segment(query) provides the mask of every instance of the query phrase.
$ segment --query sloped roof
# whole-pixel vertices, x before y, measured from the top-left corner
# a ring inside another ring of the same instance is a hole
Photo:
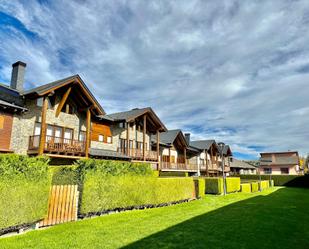
[[[32,95],[42,96],[48,93],[72,83],[79,83],[81,87],[88,96],[88,97],[92,102],[98,110],[101,115],[105,115],[105,111],[104,110],[100,104],[96,99],[84,82],[78,74],[77,75],[73,75],[53,82],[46,84],[40,86],[29,90],[23,91],[21,94],[25,96]]]
[[[110,119],[114,121],[123,121],[128,122],[132,121],[137,118],[140,117],[145,114],[149,114],[152,118],[157,124],[159,126],[160,126],[162,131],[167,131],[167,129],[160,119],[159,118],[155,113],[151,107],[147,107],[145,108],[135,108],[131,110],[127,111],[119,112],[106,115],[105,115],[101,118],[106,118]]]
[[[27,111],[27,109],[21,106],[10,103],[0,99],[0,106],[4,107],[5,108],[16,109],[18,111]]]
[[[128,159],[132,159],[128,156],[124,155],[121,153],[114,151],[102,149],[90,148],[89,154],[92,156],[97,157],[111,158]]]
[[[214,145],[213,144],[218,148],[217,144],[216,144],[215,140],[199,140],[195,141],[190,141],[190,146],[192,146],[199,149],[204,150],[204,149],[207,150],[212,146],[210,145]]]
[[[222,155],[231,156],[232,156],[232,152],[229,145],[224,145],[222,153],[224,154]],[[221,152],[221,148],[222,147],[218,146],[220,152]]]
[[[251,169],[256,169],[255,167],[249,164],[244,161],[233,158],[233,159],[230,163],[230,167],[233,168]]]

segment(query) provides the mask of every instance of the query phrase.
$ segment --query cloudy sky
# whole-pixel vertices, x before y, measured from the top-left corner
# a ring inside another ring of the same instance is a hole
[[[0,82],[10,82],[11,63],[21,60],[27,63],[26,86],[28,88],[78,73],[94,93],[107,113],[126,110],[136,107],[152,106],[169,129],[179,128],[191,133],[194,139],[213,138],[230,144],[235,155],[241,158],[256,158],[260,151],[298,150],[303,154],[309,152],[309,6],[308,0],[298,1],[273,0],[269,1],[193,1],[158,1],[109,1],[59,1],[22,1],[0,0]]]

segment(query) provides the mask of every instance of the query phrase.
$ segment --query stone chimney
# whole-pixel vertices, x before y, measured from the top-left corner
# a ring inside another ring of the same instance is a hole
[[[184,136],[185,134],[185,138],[189,146],[190,144],[190,133],[185,133]]]
[[[12,70],[11,83],[10,87],[19,91],[23,91],[24,87],[24,77],[25,73],[26,63],[19,61],[18,61],[13,64],[12,65]]]

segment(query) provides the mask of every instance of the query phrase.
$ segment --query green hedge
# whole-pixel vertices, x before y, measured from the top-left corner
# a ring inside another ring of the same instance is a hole
[[[66,166],[50,166],[49,169],[52,175],[52,184],[55,185],[75,185],[80,183],[80,178],[79,173],[76,166],[68,165]]]
[[[269,188],[269,181],[268,180],[264,180],[259,182],[260,186],[260,190],[263,190]]]
[[[222,194],[224,190],[223,189],[223,178],[211,177],[206,177],[205,180],[205,193],[208,194]]]
[[[30,157],[11,154],[9,155],[0,155],[0,231],[6,228],[26,224],[32,223],[44,218],[47,212],[48,198],[51,180],[51,177],[48,171],[48,159],[41,157]]]
[[[240,191],[240,178],[238,177],[227,177],[226,179],[226,183],[227,193],[237,192]]]
[[[249,183],[242,183],[241,186],[241,192],[247,193],[251,193],[251,184]]]
[[[261,175],[261,180],[274,180],[274,186],[286,186],[305,187],[309,187],[309,176],[288,175],[287,175]],[[259,175],[240,175],[240,178],[243,179],[255,180],[259,180]]]
[[[206,193],[211,194],[222,194],[224,191],[223,182],[223,178],[221,177],[207,177],[203,179],[205,179],[205,183]],[[227,193],[237,192],[240,191],[240,178],[236,177],[227,177],[226,179],[226,183]]]
[[[160,177],[188,177],[188,173],[186,172],[171,172],[173,171],[169,172],[161,171],[160,173]]]
[[[258,192],[259,190],[259,183],[257,182],[251,182],[251,191],[254,192]]]
[[[198,198],[203,198],[201,197],[205,196],[205,180],[202,178],[194,178],[195,189],[196,193],[195,191],[195,196]]]
[[[135,206],[155,205],[189,199],[193,198],[195,194],[194,183],[192,178],[159,178],[151,176],[123,175],[115,177],[116,176],[108,176],[101,172],[87,172],[84,176],[84,182],[80,213],[83,214],[101,212],[118,208],[127,208]]]

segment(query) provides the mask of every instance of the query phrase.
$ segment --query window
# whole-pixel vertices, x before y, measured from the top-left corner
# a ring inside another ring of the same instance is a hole
[[[99,134],[98,137],[98,141],[100,142],[104,142],[104,135]]]
[[[73,114],[75,113],[75,109],[73,105],[71,104],[65,104],[62,109],[61,112],[63,112],[69,114]]]
[[[113,137],[109,136],[107,138],[107,143],[111,144],[112,142],[112,138]]]
[[[120,124],[119,122],[119,127],[122,128],[126,128],[126,123],[125,122],[121,122]]]
[[[83,141],[82,142],[86,140],[86,132],[84,131],[80,131],[79,137],[79,141]]]
[[[36,100],[36,103],[38,107],[42,107],[43,105],[43,97],[39,98]],[[52,107],[51,101],[49,97],[47,99],[48,104],[48,108],[51,109]]]
[[[263,170],[265,175],[266,174],[271,174],[272,173],[272,169],[270,168],[265,168]]]
[[[3,129],[4,127],[4,116],[0,115],[0,129]]]
[[[281,174],[289,174],[289,168],[280,168]]]

